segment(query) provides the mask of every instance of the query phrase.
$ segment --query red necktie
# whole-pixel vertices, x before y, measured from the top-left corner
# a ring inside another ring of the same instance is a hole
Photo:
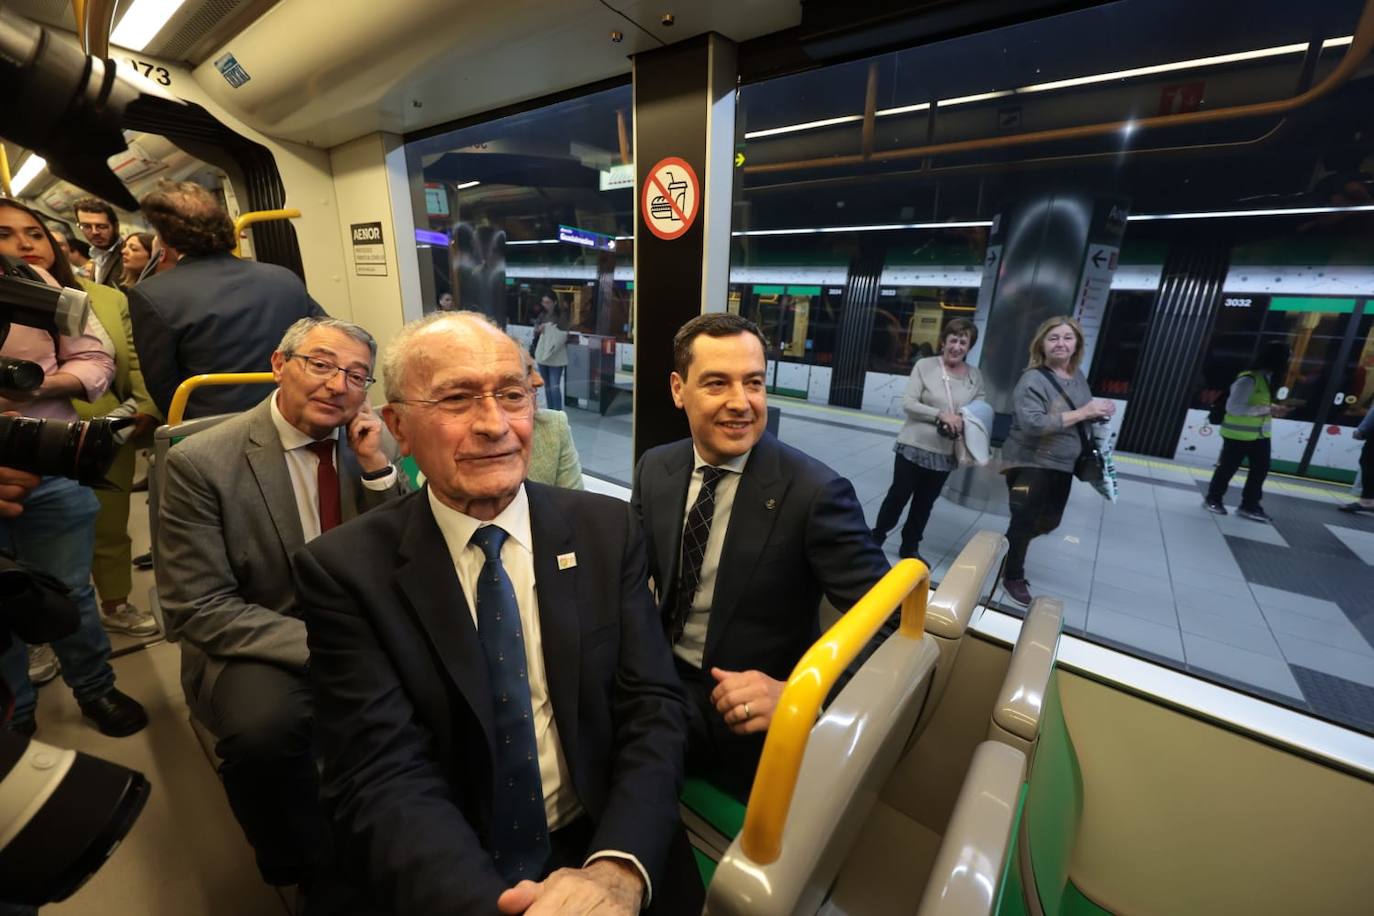
[[[306,447],[318,457],[317,478],[318,502],[321,534],[342,523],[339,480],[333,459],[335,446],[334,439],[309,443]]]

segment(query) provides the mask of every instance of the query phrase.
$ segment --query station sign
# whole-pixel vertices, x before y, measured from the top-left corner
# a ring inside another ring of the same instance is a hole
[[[680,157],[666,157],[653,166],[648,173],[642,189],[640,213],[646,227],[656,238],[668,240],[679,238],[691,228],[700,211],[702,198],[700,183],[693,167]]]
[[[387,268],[382,226],[379,221],[349,225],[356,276],[387,276]]]
[[[558,228],[558,238],[560,242],[569,243],[588,248],[613,252],[616,251],[616,240],[614,236],[560,224]]]

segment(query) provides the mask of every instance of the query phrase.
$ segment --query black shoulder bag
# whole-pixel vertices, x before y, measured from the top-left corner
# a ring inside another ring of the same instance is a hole
[[[1076,478],[1086,483],[1095,484],[1103,481],[1105,464],[1102,454],[1088,434],[1082,422],[1075,424],[1081,443],[1081,452],[1075,463],[1073,473]],[[1052,371],[1043,366],[1039,369],[1071,409],[1077,409],[1063,388],[1058,382]]]

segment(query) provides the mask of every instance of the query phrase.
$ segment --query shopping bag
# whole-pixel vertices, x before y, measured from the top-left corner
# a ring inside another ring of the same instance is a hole
[[[1094,432],[1098,452],[1101,459],[1102,472],[1099,478],[1092,481],[1093,488],[1112,504],[1118,502],[1119,484],[1114,458],[1115,433],[1106,429],[1106,424],[1100,424],[1103,428]]]

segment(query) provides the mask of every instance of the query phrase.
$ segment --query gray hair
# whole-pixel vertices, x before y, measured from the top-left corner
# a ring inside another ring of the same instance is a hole
[[[371,362],[375,365],[377,354],[377,343],[374,337],[365,329],[353,323],[329,317],[306,317],[296,321],[285,332],[276,350],[286,355],[295,354],[310,331],[317,329],[329,329],[338,331],[369,347]]]
[[[476,328],[491,331],[505,337],[523,353],[524,349],[488,316],[475,311],[464,310],[460,311],[434,311],[406,324],[391,341],[382,356],[380,371],[386,400],[392,403],[404,401],[405,379],[417,339],[440,330],[457,330],[461,328]],[[525,364],[527,376],[533,364],[528,360]]]

